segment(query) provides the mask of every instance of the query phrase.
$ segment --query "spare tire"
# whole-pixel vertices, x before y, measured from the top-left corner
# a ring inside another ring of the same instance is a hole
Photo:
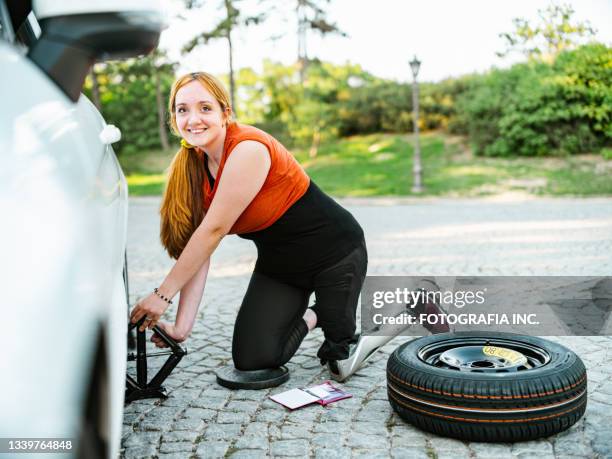
[[[388,398],[392,407],[401,418],[422,429],[439,435],[472,441],[507,442],[525,441],[558,433],[576,423],[585,412],[587,400],[587,375],[583,362],[575,353],[559,344],[539,338],[508,333],[490,332],[459,332],[440,334],[417,339],[402,345],[391,354],[387,366],[387,380]]]

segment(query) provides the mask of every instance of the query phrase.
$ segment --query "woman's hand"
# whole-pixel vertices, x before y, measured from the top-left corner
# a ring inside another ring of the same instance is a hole
[[[158,327],[162,329],[168,336],[172,338],[178,343],[185,341],[188,336],[188,334],[179,329],[177,325],[164,322],[158,322]],[[151,339],[155,346],[159,348],[164,348],[168,347],[168,346],[157,333],[154,333]]]
[[[141,318],[146,316],[146,318],[139,330],[143,331],[146,329],[152,329],[157,323],[169,305],[163,300],[153,293],[152,293],[137,303],[132,311],[130,318],[132,323],[137,323]]]

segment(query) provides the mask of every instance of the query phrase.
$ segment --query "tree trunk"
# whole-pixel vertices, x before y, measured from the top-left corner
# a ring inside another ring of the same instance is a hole
[[[233,58],[231,34],[228,30],[227,38],[229,47],[229,65],[230,67],[229,72],[230,94],[230,100],[232,107],[233,114],[237,114],[237,111],[235,99],[235,84],[234,75]]]
[[[229,74],[230,96],[230,101],[232,106],[232,110],[235,115],[237,115],[237,110],[235,100],[235,82],[234,77],[233,56],[233,52],[231,34],[231,24],[227,29],[226,38],[228,42],[229,54]],[[225,4],[227,12],[228,20],[231,16],[231,4],[230,0],[225,0]]]
[[[310,158],[314,158],[317,156],[318,150],[320,143],[320,128],[318,124],[314,127],[312,143],[310,148],[309,155]]]
[[[299,65],[300,82],[303,84],[305,80],[306,68],[308,64],[308,61],[306,45],[306,37],[307,29],[305,13],[303,10],[303,0],[297,0],[296,12],[298,25],[298,57],[297,61]]]
[[[170,147],[167,134],[166,128],[165,115],[165,111],[163,98],[161,92],[161,85],[159,73],[158,69],[153,68],[153,70],[155,81],[156,97],[157,105],[158,121],[160,141],[161,145],[164,150],[168,150]]]
[[[101,110],[100,93],[99,86],[96,73],[95,74],[94,66],[92,66],[90,70],[90,75],[92,82],[92,94],[93,102],[99,112]]]

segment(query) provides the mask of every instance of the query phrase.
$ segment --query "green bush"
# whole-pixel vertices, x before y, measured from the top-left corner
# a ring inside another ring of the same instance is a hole
[[[602,44],[590,44],[561,54],[551,63],[533,61],[514,65],[507,69],[495,69],[481,75],[469,75],[437,82],[419,84],[420,128],[424,130],[443,129],[468,136],[476,154],[487,156],[517,156],[572,155],[585,152],[599,152],[607,156],[612,146],[612,49]],[[383,132],[408,133],[413,131],[412,85],[377,78],[354,64],[339,65],[312,60],[302,76],[298,65],[285,65],[266,61],[261,74],[245,68],[237,72],[238,120],[262,128],[290,147],[310,148],[311,155],[315,156],[319,145],[335,137]],[[99,66],[98,75],[102,112],[109,123],[118,124],[124,137],[115,147],[120,154],[161,149],[156,88],[159,80],[160,98],[164,107],[174,75],[174,63],[156,64],[158,58],[141,58]],[[91,80],[84,92],[91,94]]]
[[[515,65],[508,70],[495,70],[485,75],[474,78],[468,88],[457,100],[455,129],[467,133],[476,153],[488,156],[514,156],[569,155],[597,151],[610,144],[612,137],[610,125],[612,117],[612,50],[604,45],[593,44],[560,54],[554,63],[533,62]]]
[[[412,114],[411,91],[410,86],[384,81],[378,81],[372,84],[349,89],[347,98],[339,103],[337,113],[339,124],[339,133],[344,136],[349,135],[382,132],[397,132],[408,131],[412,125]]]
[[[173,64],[156,65],[152,57],[109,62],[98,66],[97,75],[100,96],[101,112],[108,123],[117,125],[121,131],[122,135],[121,141],[113,146],[118,155],[129,154],[139,151],[156,150],[161,148],[160,132],[156,88],[157,78],[159,78],[160,99],[163,111],[164,121],[166,121],[167,115],[165,108],[172,83],[174,79]],[[89,76],[84,89],[85,94],[92,100],[92,82]],[[173,139],[169,127],[165,122],[166,138]]]

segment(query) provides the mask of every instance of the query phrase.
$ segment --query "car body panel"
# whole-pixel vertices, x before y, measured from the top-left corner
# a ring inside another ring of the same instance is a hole
[[[79,431],[84,398],[100,331],[104,332],[108,358],[111,455],[116,455],[119,445],[125,376],[127,309],[122,277],[127,225],[127,184],[112,148],[101,141],[99,134],[105,126],[104,120],[89,100],[82,96],[75,105],[38,68],[9,44],[0,41],[0,67],[2,71],[0,122],[0,251],[3,260],[0,266],[3,317],[7,319],[2,331],[7,340],[0,358],[3,392],[0,396],[0,428],[3,437],[76,437]]]

